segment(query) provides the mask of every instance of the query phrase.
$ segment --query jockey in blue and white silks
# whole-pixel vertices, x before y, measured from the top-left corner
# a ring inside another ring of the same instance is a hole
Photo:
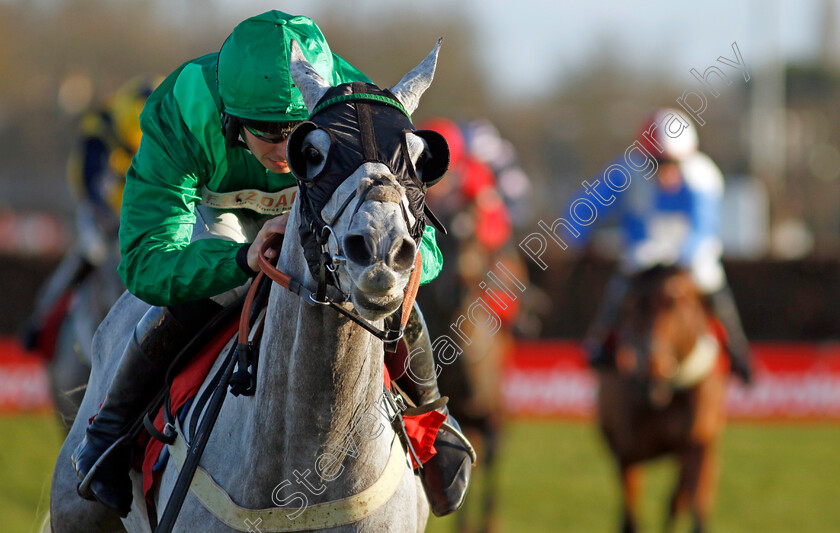
[[[706,292],[716,291],[725,284],[725,276],[721,263],[722,245],[719,235],[720,206],[723,192],[723,181],[720,171],[705,154],[698,152],[677,163],[677,169],[665,171],[678,173],[680,177],[672,188],[664,188],[656,178],[648,180],[640,173],[630,170],[633,180],[631,186],[623,193],[615,195],[616,199],[611,205],[599,208],[598,216],[615,214],[619,217],[624,243],[624,250],[620,267],[623,273],[630,275],[660,264],[678,264],[691,271],[696,282]],[[593,226],[577,226],[581,234],[581,239],[585,239]]]
[[[596,218],[619,217],[623,243],[623,250],[618,271],[610,281],[599,313],[583,343],[593,366],[609,364],[611,357],[604,346],[616,322],[620,303],[626,291],[629,277],[657,265],[679,265],[689,271],[700,289],[709,299],[715,312],[728,334],[727,350],[732,360],[732,371],[747,383],[751,380],[751,367],[748,346],[721,261],[723,248],[720,236],[720,210],[724,187],[722,172],[709,157],[697,149],[697,134],[691,122],[674,109],[662,109],[654,113],[635,144],[639,147],[631,161],[625,156],[612,162],[606,169],[619,167],[608,176],[605,170],[604,183],[584,181],[584,191],[573,198],[566,213],[572,214],[566,219],[576,235],[570,244],[580,246],[587,241],[595,227]],[[649,165],[641,165],[642,153],[650,157]],[[620,186],[616,186],[617,176],[621,176]],[[581,199],[589,203],[581,209]]]

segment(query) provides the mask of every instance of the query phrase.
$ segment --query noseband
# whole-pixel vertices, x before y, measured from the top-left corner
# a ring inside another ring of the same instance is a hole
[[[423,212],[425,189],[414,173],[405,139],[405,131],[415,131],[406,110],[391,94],[365,83],[350,83],[329,89],[307,121],[298,125],[288,139],[289,164],[299,185],[300,240],[310,273],[317,282],[316,292],[311,293],[299,282],[278,270],[265,257],[264,251],[278,243],[270,239],[259,255],[260,268],[271,279],[302,297],[307,303],[332,307],[390,345],[401,337],[404,326],[398,331],[382,331],[339,304],[349,300],[349,295],[342,291],[343,299],[336,301],[327,296],[327,286],[331,285],[339,289],[337,271],[346,261],[331,224],[341,217],[358,194],[358,189],[347,195],[328,223],[321,217],[321,212],[341,184],[364,163],[385,164],[409,197],[409,208],[414,212],[413,225],[404,201],[399,201],[406,226],[418,247],[425,227]],[[328,134],[331,142],[322,170],[316,176],[306,176],[306,162],[302,160],[302,147],[305,136],[319,128]],[[406,296],[412,301],[403,305],[403,314],[407,320],[419,282],[421,256],[418,252]],[[373,187],[390,185],[390,178],[373,176],[374,185],[363,190],[353,213],[359,210]],[[336,253],[332,254],[328,248],[331,235],[336,239]]]
[[[401,201],[403,218],[411,236],[419,247],[425,225],[424,209],[425,189],[414,173],[405,139],[405,133],[414,129],[406,110],[392,95],[369,84],[358,82],[339,86],[328,91],[313,111],[310,120],[299,125],[289,140],[290,165],[299,184],[301,224],[299,230],[306,260],[311,273],[319,283],[317,299],[323,302],[327,283],[338,288],[336,272],[344,263],[341,242],[337,242],[337,253],[333,256],[328,249],[329,237],[334,234],[331,226],[321,217],[321,211],[339,186],[364,163],[378,163],[386,166],[404,189],[414,222]],[[302,140],[315,129],[322,129],[329,135],[331,143],[323,169],[317,176],[305,176],[305,162],[300,160]],[[344,201],[332,218],[333,222],[338,219],[357,195],[355,190]],[[356,212],[365,200],[364,192],[356,207]]]

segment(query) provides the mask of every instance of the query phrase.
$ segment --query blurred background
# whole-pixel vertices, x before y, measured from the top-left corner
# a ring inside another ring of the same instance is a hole
[[[77,141],[81,117],[135,74],[168,74],[184,61],[217,50],[238,21],[271,8],[311,17],[320,25],[332,48],[383,86],[390,86],[427,54],[439,36],[444,39],[435,81],[415,116],[416,124],[441,116],[458,123],[476,157],[491,166],[510,220],[503,255],[526,286],[517,316],[510,316],[504,353],[498,354],[498,413],[489,423],[497,440],[494,501],[468,515],[493,518],[492,531],[617,531],[619,495],[608,455],[592,423],[593,380],[583,366],[577,343],[592,319],[620,248],[615,229],[605,224],[585,251],[547,250],[544,271],[516,248],[541,220],[551,223],[579,187],[631,144],[643,119],[654,107],[673,106],[686,90],[702,89],[689,70],[720,66],[733,81],[708,98],[699,145],[721,168],[726,180],[722,228],[725,267],[757,360],[757,382],[748,390],[733,384],[729,397],[731,422],[723,439],[721,485],[712,525],[717,532],[840,532],[838,475],[840,470],[840,259],[840,2],[834,0],[665,2],[647,1],[589,3],[541,0],[373,1],[143,0],[0,0],[0,400],[0,435],[0,509],[5,531],[33,531],[47,507],[49,475],[63,434],[52,410],[43,361],[21,350],[16,335],[34,307],[36,293],[76,239],[75,203],[66,181],[68,159]],[[667,463],[656,462],[645,502],[645,526],[656,531],[673,475]],[[718,63],[718,57],[733,58],[736,42],[750,76]],[[432,519],[431,531],[456,530],[463,518]],[[493,150],[477,140],[489,131]],[[507,166],[493,167],[493,157],[501,154]],[[446,255],[447,266],[463,259]],[[436,324],[433,338],[447,330]]]

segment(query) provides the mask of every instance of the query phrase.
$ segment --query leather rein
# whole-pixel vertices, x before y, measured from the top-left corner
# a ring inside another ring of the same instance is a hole
[[[267,277],[281,286],[297,295],[310,305],[321,305],[330,307],[354,322],[388,345],[393,345],[402,337],[416,298],[419,287],[422,270],[422,257],[419,248],[415,258],[414,268],[405,289],[405,293],[401,308],[399,330],[395,331],[390,329],[382,330],[374,326],[355,312],[345,309],[340,303],[326,296],[325,290],[318,289],[318,294],[310,291],[302,284],[277,268],[266,256],[266,252],[270,249],[276,252],[275,257],[279,257],[280,250],[277,241],[282,241],[282,236],[278,234],[267,239],[261,248],[258,257],[260,272],[253,281],[246,300],[240,320],[239,343],[248,343],[248,329],[249,318],[246,310],[250,308],[258,288],[263,277]],[[319,285],[325,285],[325,275],[319,281]]]

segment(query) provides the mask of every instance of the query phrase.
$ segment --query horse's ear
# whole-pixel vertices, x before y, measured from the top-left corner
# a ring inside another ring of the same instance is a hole
[[[424,60],[417,66],[403,77],[390,91],[401,103],[410,115],[418,108],[420,98],[430,85],[433,79],[442,38],[439,38],[434,48]]]
[[[331,86],[314,68],[306,59],[300,47],[296,41],[292,39],[290,53],[290,73],[293,81],[300,91],[302,95],[307,109],[311,114],[317,103],[323,96]]]

